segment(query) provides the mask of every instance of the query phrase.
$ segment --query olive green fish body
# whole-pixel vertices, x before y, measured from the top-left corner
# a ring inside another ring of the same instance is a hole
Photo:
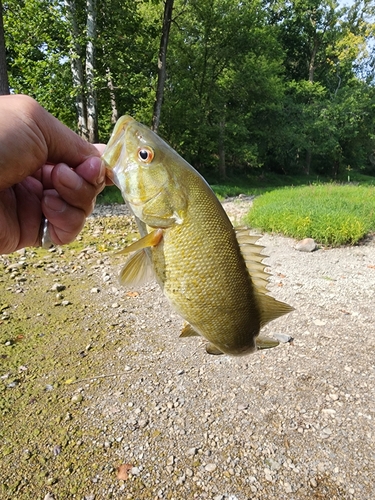
[[[250,236],[246,228],[234,229],[221,204],[203,178],[168,145],[147,128],[128,117],[123,117],[117,124],[103,157],[109,170],[109,175],[120,188],[125,199],[139,220],[142,239],[126,249],[121,253],[135,252],[126,265],[122,273],[122,281],[128,285],[142,279],[142,273],[148,257],[151,261],[154,275],[173,307],[188,323],[181,336],[201,335],[212,344],[210,351],[235,355],[247,354],[256,350],[256,341],[260,328],[269,321],[292,310],[288,305],[279,302],[265,294],[267,277],[260,253],[263,247],[254,244],[256,238]],[[273,347],[278,342],[264,341],[263,347]]]
[[[185,223],[177,225],[165,230],[162,242],[151,250],[156,277],[165,294],[178,313],[200,334],[224,352],[239,353],[255,349],[254,340],[259,331],[259,315],[256,307],[252,283],[238,245],[233,227],[217,200],[202,196],[202,189],[191,189],[189,193],[189,205],[193,210],[188,209]]]

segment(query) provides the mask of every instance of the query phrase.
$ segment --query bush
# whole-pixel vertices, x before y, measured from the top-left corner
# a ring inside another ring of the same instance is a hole
[[[375,186],[345,186],[334,184],[325,184],[312,186],[285,188],[271,191],[254,200],[253,208],[246,217],[246,222],[252,226],[268,232],[279,233],[299,239],[310,237],[323,244],[333,246],[338,246],[346,244],[355,244],[370,232],[375,230]]]

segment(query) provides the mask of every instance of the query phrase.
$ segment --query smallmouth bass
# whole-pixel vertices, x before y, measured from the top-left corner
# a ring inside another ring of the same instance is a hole
[[[124,199],[135,216],[142,238],[118,253],[131,254],[120,274],[120,282],[127,286],[139,285],[150,277],[150,269],[172,306],[187,323],[180,337],[200,336],[209,341],[205,349],[212,354],[242,355],[251,353],[260,348],[274,347],[279,343],[271,338],[259,337],[259,330],[270,321],[293,310],[290,306],[269,296],[266,286],[268,279],[262,261],[266,256],[259,254],[263,247],[255,244],[258,237],[250,235],[246,227],[234,228],[218,199],[201,175],[158,136],[148,128],[127,115],[119,119],[102,157],[107,169],[107,174],[121,191]]]

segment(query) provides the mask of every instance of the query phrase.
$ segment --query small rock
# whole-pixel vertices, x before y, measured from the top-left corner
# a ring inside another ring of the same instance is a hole
[[[197,448],[193,447],[187,450],[187,455],[192,456],[196,455],[197,451]]]
[[[246,410],[249,406],[249,405],[245,403],[238,404],[238,407],[237,407],[239,411],[241,411]]]
[[[141,471],[140,470],[138,467],[132,467],[130,471],[133,476],[135,476],[139,475]]]
[[[66,289],[66,286],[59,283],[56,283],[52,286],[51,291],[57,292],[60,292]]]
[[[96,287],[93,287],[90,291],[90,293],[98,293],[100,292],[100,288]]]
[[[289,482],[284,482],[284,489],[286,493],[290,493],[292,492],[292,488]]]
[[[215,471],[217,467],[216,464],[212,463],[210,463],[205,466],[205,470],[208,472],[212,472]]]
[[[273,337],[280,342],[285,343],[289,343],[293,341],[293,337],[290,336],[290,335],[279,333],[273,333]]]
[[[54,495],[48,492],[45,496],[44,499],[45,500],[55,500],[55,497],[53,496]]]
[[[141,419],[138,421],[138,425],[140,429],[145,428],[148,424],[148,420],[146,419]]]
[[[314,320],[313,319],[313,323],[317,326],[325,326],[326,322],[318,319]]]
[[[315,241],[311,238],[305,238],[297,243],[295,247],[296,250],[303,252],[312,252],[317,249],[317,245]]]
[[[53,452],[54,456],[58,456],[61,452],[61,447],[59,445],[55,445],[53,449]]]
[[[169,466],[174,464],[175,457],[172,455],[168,457],[167,461],[167,465],[169,465]]]
[[[82,402],[83,398],[82,394],[74,394],[71,399],[72,402],[74,403],[78,403]]]
[[[311,478],[310,480],[310,484],[312,488],[316,488],[317,486],[317,482],[315,478]]]
[[[66,307],[67,306],[73,304],[68,300],[63,300],[61,303],[61,305]]]

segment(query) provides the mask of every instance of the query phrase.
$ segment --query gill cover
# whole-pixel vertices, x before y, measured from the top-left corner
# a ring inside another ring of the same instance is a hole
[[[180,183],[174,172],[174,164],[180,160],[180,156],[152,131],[129,116],[123,116],[117,122],[112,135],[102,156],[107,168],[107,174],[120,189],[124,198],[136,216],[147,225],[154,228],[164,228],[169,227],[175,223],[182,223],[188,200],[188,194],[184,185]]]

